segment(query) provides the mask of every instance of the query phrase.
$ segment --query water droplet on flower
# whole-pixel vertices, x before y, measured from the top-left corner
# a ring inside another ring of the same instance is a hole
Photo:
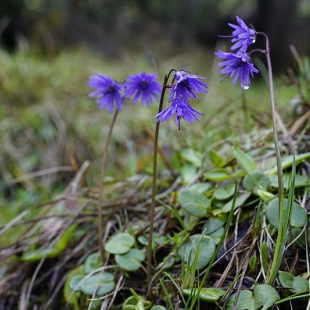
[[[255,43],[256,42],[256,38],[253,38],[252,41],[252,43]]]
[[[249,90],[250,85],[243,85],[243,89],[247,90],[248,88]]]

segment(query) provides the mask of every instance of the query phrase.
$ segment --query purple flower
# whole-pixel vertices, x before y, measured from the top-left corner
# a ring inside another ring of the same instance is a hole
[[[243,89],[248,89],[250,86],[250,74],[253,78],[253,73],[257,73],[259,72],[254,66],[249,55],[246,53],[240,51],[236,54],[229,52],[230,53],[219,51],[214,53],[221,59],[227,59],[224,61],[219,63],[218,66],[222,66],[224,67],[220,72],[225,75],[222,80],[228,76],[232,77],[234,85],[240,77],[240,84]]]
[[[94,98],[92,97],[100,96],[97,102],[99,106],[99,110],[105,108],[108,112],[112,113],[114,109],[114,104],[116,104],[116,110],[122,110],[123,98],[120,93],[122,86],[112,79],[111,79],[109,75],[104,76],[100,74],[96,73],[88,79],[88,85],[92,88],[98,89],[97,90],[89,94],[89,97]]]
[[[231,41],[235,44],[231,47],[231,50],[241,49],[239,50],[245,52],[250,44],[254,43],[256,39],[256,31],[247,27],[247,26],[243,20],[237,16],[236,17],[237,21],[239,25],[235,25],[230,23],[228,23],[229,26],[235,29],[232,33],[233,37]]]
[[[130,99],[133,95],[133,99],[132,104],[136,104],[139,99],[140,99],[142,105],[146,105],[148,107],[154,100],[158,101],[158,97],[157,95],[161,93],[162,87],[160,83],[156,81],[158,75],[154,74],[149,74],[142,72],[133,76],[129,76],[126,80],[124,85],[125,91],[125,97]]]
[[[207,84],[206,84],[198,80],[201,79],[206,79],[206,78],[199,75],[195,75],[189,74],[186,72],[182,70],[179,71],[176,71],[175,75],[174,73],[175,83],[172,88],[170,93],[169,100],[173,100],[174,99],[182,96],[184,98],[195,98],[196,100],[197,96],[196,93],[200,92],[199,91],[207,93]]]
[[[180,130],[180,121],[183,117],[186,121],[192,124],[195,120],[199,122],[199,120],[196,116],[203,116],[204,114],[199,112],[192,108],[189,104],[189,100],[186,98],[180,96],[172,100],[171,105],[171,106],[156,115],[155,117],[157,117],[157,122],[163,122],[167,120],[173,115],[175,115],[176,124]]]

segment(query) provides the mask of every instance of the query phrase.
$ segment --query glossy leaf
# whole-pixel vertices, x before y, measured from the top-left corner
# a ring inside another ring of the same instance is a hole
[[[105,247],[106,251],[113,254],[122,254],[127,253],[134,244],[135,240],[133,236],[127,233],[119,233],[111,238],[106,244]]]
[[[202,194],[198,192],[186,189],[179,192],[179,200],[181,205],[188,213],[197,217],[202,217],[206,216],[207,213],[210,208],[211,204],[209,199],[208,199]]]
[[[142,263],[145,259],[145,255],[141,250],[137,249],[131,249],[130,251],[124,254],[116,254],[115,256],[115,260],[119,266],[123,269],[127,271],[133,271],[138,270],[141,266],[141,261]]]
[[[293,227],[303,227],[305,224],[307,220],[307,214],[305,210],[298,204],[295,202],[293,202],[290,220],[290,225]],[[274,198],[268,205],[266,211],[267,218],[270,224],[274,227],[278,229],[279,225],[279,202],[278,198]],[[284,209],[286,212],[288,204],[288,200],[284,198]]]
[[[198,298],[203,301],[211,303],[214,302],[218,301],[226,292],[223,290],[219,288],[202,288],[199,293],[199,291],[198,288],[194,288],[190,289],[183,289],[183,291],[184,295],[189,296],[196,296],[198,293]]]
[[[218,200],[225,200],[233,196],[235,188],[235,184],[233,183],[232,183],[225,186],[220,186],[215,190],[214,194],[214,198]]]
[[[178,250],[178,254],[180,258],[191,266],[197,268],[195,269],[200,269],[206,266],[210,261],[215,250],[215,244],[212,238],[207,236],[198,234],[190,236],[188,240],[183,243]],[[195,260],[196,262],[196,266],[194,266]]]
[[[257,170],[257,164],[249,154],[245,153],[240,149],[236,147],[234,149],[235,156],[239,164],[242,168],[248,174],[250,174],[256,170]]]
[[[264,174],[260,172],[254,172],[244,177],[246,178],[243,179],[243,185],[246,190],[251,191],[255,193],[258,191],[256,190],[267,190],[270,184],[270,181],[268,177]]]
[[[72,278],[69,285],[70,285],[71,289],[76,290],[82,291],[84,293],[90,295],[96,294],[96,296],[101,296],[110,292],[114,290],[115,286],[114,278],[113,274],[106,272],[102,272],[104,273],[98,273],[93,275],[89,277],[78,275]]]

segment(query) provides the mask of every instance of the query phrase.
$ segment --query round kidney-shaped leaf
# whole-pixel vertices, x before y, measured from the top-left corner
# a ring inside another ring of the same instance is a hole
[[[73,276],[69,283],[69,287],[74,291],[78,291],[82,290],[80,288],[80,283],[81,285],[83,278],[84,280],[85,275],[76,275],[74,276]]]
[[[249,175],[245,176],[245,177],[243,180],[243,185],[246,190],[251,191],[255,193],[260,189],[261,190],[267,190],[270,184],[270,181],[268,177],[264,174],[260,172],[254,172]]]
[[[89,277],[86,277],[82,275],[77,275],[72,278],[69,284],[70,288],[75,291],[81,291],[86,294],[91,295],[93,295],[96,291],[96,295],[99,296],[106,294],[114,290],[115,287],[114,278],[113,274],[106,272],[102,272],[104,273],[98,273],[93,275]]]
[[[84,271],[87,275],[88,274],[92,271],[102,266],[102,263],[101,258],[99,253],[91,253],[87,258],[84,265]]]
[[[115,259],[118,265],[123,269],[127,271],[134,271],[140,268],[141,266],[141,262],[145,260],[145,255],[141,250],[137,249],[131,249],[130,251],[122,255],[119,254],[115,255]]]
[[[254,290],[254,301],[255,309],[259,309],[262,307],[261,309],[264,310],[268,309],[274,305],[280,298],[279,294],[278,293],[275,289],[275,288],[271,286],[266,284],[261,284],[263,285],[257,285]]]
[[[308,285],[308,281],[304,278],[299,276],[293,277],[290,273],[282,271],[279,271],[279,276],[278,278],[280,283],[283,287],[287,287],[293,293],[300,293],[308,291],[309,287]]]
[[[108,241],[105,246],[106,251],[113,254],[122,254],[127,253],[134,244],[135,240],[133,236],[127,233],[119,233]]]
[[[215,190],[214,194],[214,198],[218,200],[225,200],[233,196],[235,188],[235,184],[233,183],[232,183],[225,186],[220,186]]]
[[[306,223],[307,219],[307,215],[304,209],[298,204],[294,202],[293,203],[291,212],[290,225],[293,227],[303,227]],[[277,198],[275,199],[274,199],[268,204],[266,212],[267,218],[270,224],[274,227],[278,229],[279,225],[279,199]],[[286,213],[288,203],[288,199],[284,199],[284,210]]]
[[[222,227],[219,228],[219,229],[209,234],[208,236],[212,238],[213,239],[215,244],[217,245],[220,241],[224,232],[224,228]]]
[[[202,231],[203,233],[207,235],[213,232],[214,232],[224,225],[225,222],[221,220],[216,217],[210,217],[205,223],[203,226]]]
[[[263,284],[256,286],[253,293],[248,290],[243,290],[240,294],[237,302],[233,308],[235,302],[236,294],[232,295],[228,303],[227,308],[229,310],[255,310],[259,309],[266,310],[273,306],[280,298],[278,292],[270,285]]]
[[[80,286],[80,290],[86,294],[91,295],[96,294],[96,296],[101,296],[106,294],[109,293],[115,289],[115,285],[114,278],[113,274],[106,272],[102,272],[104,273],[98,273],[86,278],[81,282]]]
[[[182,206],[188,213],[197,217],[202,217],[206,216],[208,209],[210,209],[211,204],[209,199],[208,199],[202,194],[198,192],[191,190],[186,189],[179,192],[179,199],[180,203]]]
[[[213,303],[211,302],[216,302],[218,299],[224,295],[225,295],[225,291],[221,289],[217,288],[203,288],[199,291],[197,288],[193,288],[191,289],[183,289],[183,291],[184,295],[189,296],[196,296],[199,292],[198,298],[203,301]]]
[[[181,259],[196,269],[200,269],[206,266],[210,261],[215,250],[215,244],[212,238],[208,236],[198,234],[190,236],[188,240],[183,243],[178,250],[178,254]]]

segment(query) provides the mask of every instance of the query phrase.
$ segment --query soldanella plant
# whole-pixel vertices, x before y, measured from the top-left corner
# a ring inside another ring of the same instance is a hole
[[[230,24],[228,25],[234,29],[231,35],[224,36],[220,35],[223,38],[229,38],[233,44],[230,49],[237,52],[227,52],[219,51],[214,54],[220,59],[224,59],[224,61],[219,63],[219,65],[224,67],[220,72],[225,75],[223,79],[229,76],[233,79],[233,83],[234,85],[239,78],[241,87],[248,90],[251,84],[250,78],[254,76],[254,73],[258,73],[251,60],[251,56],[255,53],[263,53],[266,57],[269,82],[269,86],[271,109],[271,113],[275,146],[276,161],[277,165],[279,206],[280,222],[284,225],[280,225],[279,234],[276,245],[273,263],[269,271],[267,281],[268,285],[273,283],[281,263],[283,254],[283,249],[286,238],[286,234],[288,222],[283,220],[284,218],[284,198],[282,180],[282,170],[280,154],[278,144],[277,118],[278,116],[275,105],[272,67],[270,55],[270,45],[268,36],[265,33],[257,31],[253,28],[248,27],[242,19],[237,16],[236,18],[238,25]],[[249,46],[256,43],[256,36],[263,36],[265,39],[266,45],[265,49],[254,49],[248,51]],[[290,214],[289,209],[287,214]]]
[[[191,124],[204,116],[203,107],[197,109],[193,107],[200,94],[208,92],[208,87],[205,82],[206,77],[194,74],[184,69],[171,69],[165,76],[162,84],[157,81],[157,75],[143,72],[136,75],[130,75],[121,83],[114,80],[108,75],[95,74],[89,78],[88,85],[96,90],[88,95],[92,98],[96,97],[99,109],[106,109],[109,113],[114,114],[103,152],[98,197],[98,241],[102,264],[106,264],[106,258],[103,240],[102,199],[105,169],[108,153],[108,148],[113,129],[118,113],[124,109],[124,105],[128,102],[135,106],[139,101],[142,106],[149,107],[152,103],[159,102],[158,112],[154,117],[155,128],[153,154],[152,188],[149,218],[147,256],[147,269],[148,297],[152,299],[153,253],[153,237],[157,188],[157,161],[159,133],[160,124],[173,117],[180,134],[182,119]],[[277,165],[278,183],[278,193],[280,222],[285,224],[280,225],[277,242],[275,247],[273,264],[268,271],[266,284],[272,285],[279,269],[283,254],[283,245],[286,240],[286,232],[289,221],[283,221],[283,215],[284,211],[281,160],[278,148],[277,125],[277,113],[275,107],[272,70],[270,55],[270,48],[268,36],[264,33],[256,31],[253,27],[249,27],[241,18],[237,17],[237,24],[228,24],[233,30],[230,35],[220,35],[221,38],[230,39],[232,44],[229,52],[218,50],[215,54],[220,60],[218,66],[222,68],[220,72],[224,75],[221,81],[228,77],[232,79],[233,84],[239,82],[242,90],[250,89],[251,81],[259,71],[255,66],[252,60],[253,53],[261,53],[266,56],[269,79],[269,86],[271,106],[271,112]],[[257,36],[265,37],[266,45],[265,49],[253,49]],[[199,291],[204,283],[200,283]],[[170,95],[165,96],[168,90]],[[195,306],[191,305],[191,310]]]

